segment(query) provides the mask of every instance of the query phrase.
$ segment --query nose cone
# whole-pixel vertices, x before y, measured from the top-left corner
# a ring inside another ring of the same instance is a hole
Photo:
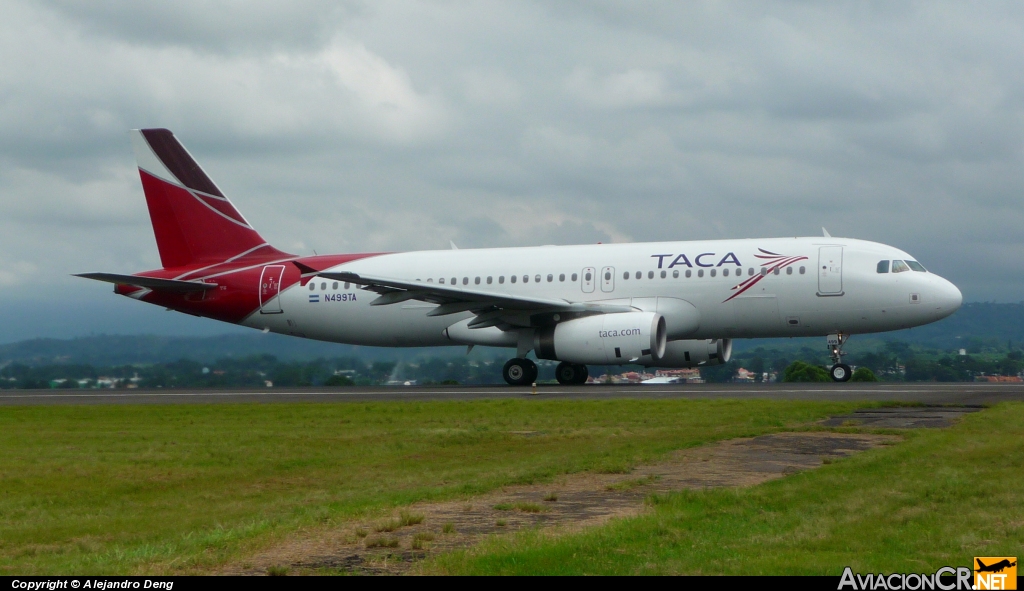
[[[939,318],[944,318],[952,314],[961,306],[963,301],[962,294],[956,286],[947,280],[940,277],[936,277],[937,280],[933,299]]]

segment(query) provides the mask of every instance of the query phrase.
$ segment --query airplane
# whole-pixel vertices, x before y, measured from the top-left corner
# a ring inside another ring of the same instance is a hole
[[[850,335],[905,329],[937,321],[955,312],[963,302],[961,292],[950,282],[929,271],[906,252],[884,244],[829,236],[807,237],[471,249],[343,254],[304,256],[285,253],[268,244],[219,189],[169,129],[142,129],[129,132],[163,268],[134,274],[84,273],[77,276],[115,284],[114,293],[172,310],[271,332],[324,341],[381,347],[480,346],[512,348],[516,354],[503,367],[503,379],[511,385],[527,385],[537,380],[537,365],[526,356],[559,361],[555,372],[559,384],[585,384],[589,365],[635,364],[648,367],[680,368],[727,363],[734,338],[826,337],[833,381],[849,381],[852,369],[842,361],[843,346]]]
[[[985,565],[981,560],[976,558],[976,561],[978,565],[977,572],[991,572],[996,573],[1008,568],[1016,566],[1016,561],[1012,562],[1008,559],[1004,559],[993,564],[989,565]]]

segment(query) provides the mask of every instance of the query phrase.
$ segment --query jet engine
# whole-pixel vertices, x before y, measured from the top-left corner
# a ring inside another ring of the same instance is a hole
[[[538,329],[535,336],[534,348],[538,358],[581,364],[610,365],[634,363],[643,356],[653,360],[661,359],[666,349],[666,323],[661,314],[650,312],[625,312],[591,316],[565,321],[553,326]]]
[[[637,363],[649,367],[672,368],[688,368],[706,365],[725,364],[731,357],[732,339],[707,339],[705,340],[683,340],[671,341],[667,343],[664,353],[659,360],[652,357],[642,357]]]

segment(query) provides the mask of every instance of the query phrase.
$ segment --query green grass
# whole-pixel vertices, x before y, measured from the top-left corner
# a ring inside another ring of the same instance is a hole
[[[1017,556],[1024,545],[1024,490],[1019,483],[1024,472],[1024,403],[1009,403],[966,417],[962,423],[948,429],[911,431],[906,442],[837,460],[818,469],[746,489],[690,491],[652,498],[653,512],[573,535],[557,537],[534,531],[490,542],[478,548],[442,556],[425,566],[426,572],[460,574],[822,574],[838,576],[847,565],[855,572],[933,572],[941,566],[971,565],[973,555]]]
[[[0,574],[90,573],[107,574],[199,572],[264,547],[301,528],[331,525],[355,517],[383,520],[394,509],[422,500],[466,497],[510,484],[548,481],[556,475],[580,471],[619,469],[658,458],[668,451],[720,439],[761,434],[852,409],[854,404],[753,401],[582,401],[508,400],[434,403],[49,406],[0,408]],[[539,434],[525,439],[510,431],[533,431]]]

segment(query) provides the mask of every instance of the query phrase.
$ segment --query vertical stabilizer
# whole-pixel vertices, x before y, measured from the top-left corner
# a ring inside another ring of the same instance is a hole
[[[162,264],[166,268],[221,262],[247,254],[265,251],[270,254],[275,252],[235,208],[170,131],[166,129],[144,129],[131,131],[131,138]]]

